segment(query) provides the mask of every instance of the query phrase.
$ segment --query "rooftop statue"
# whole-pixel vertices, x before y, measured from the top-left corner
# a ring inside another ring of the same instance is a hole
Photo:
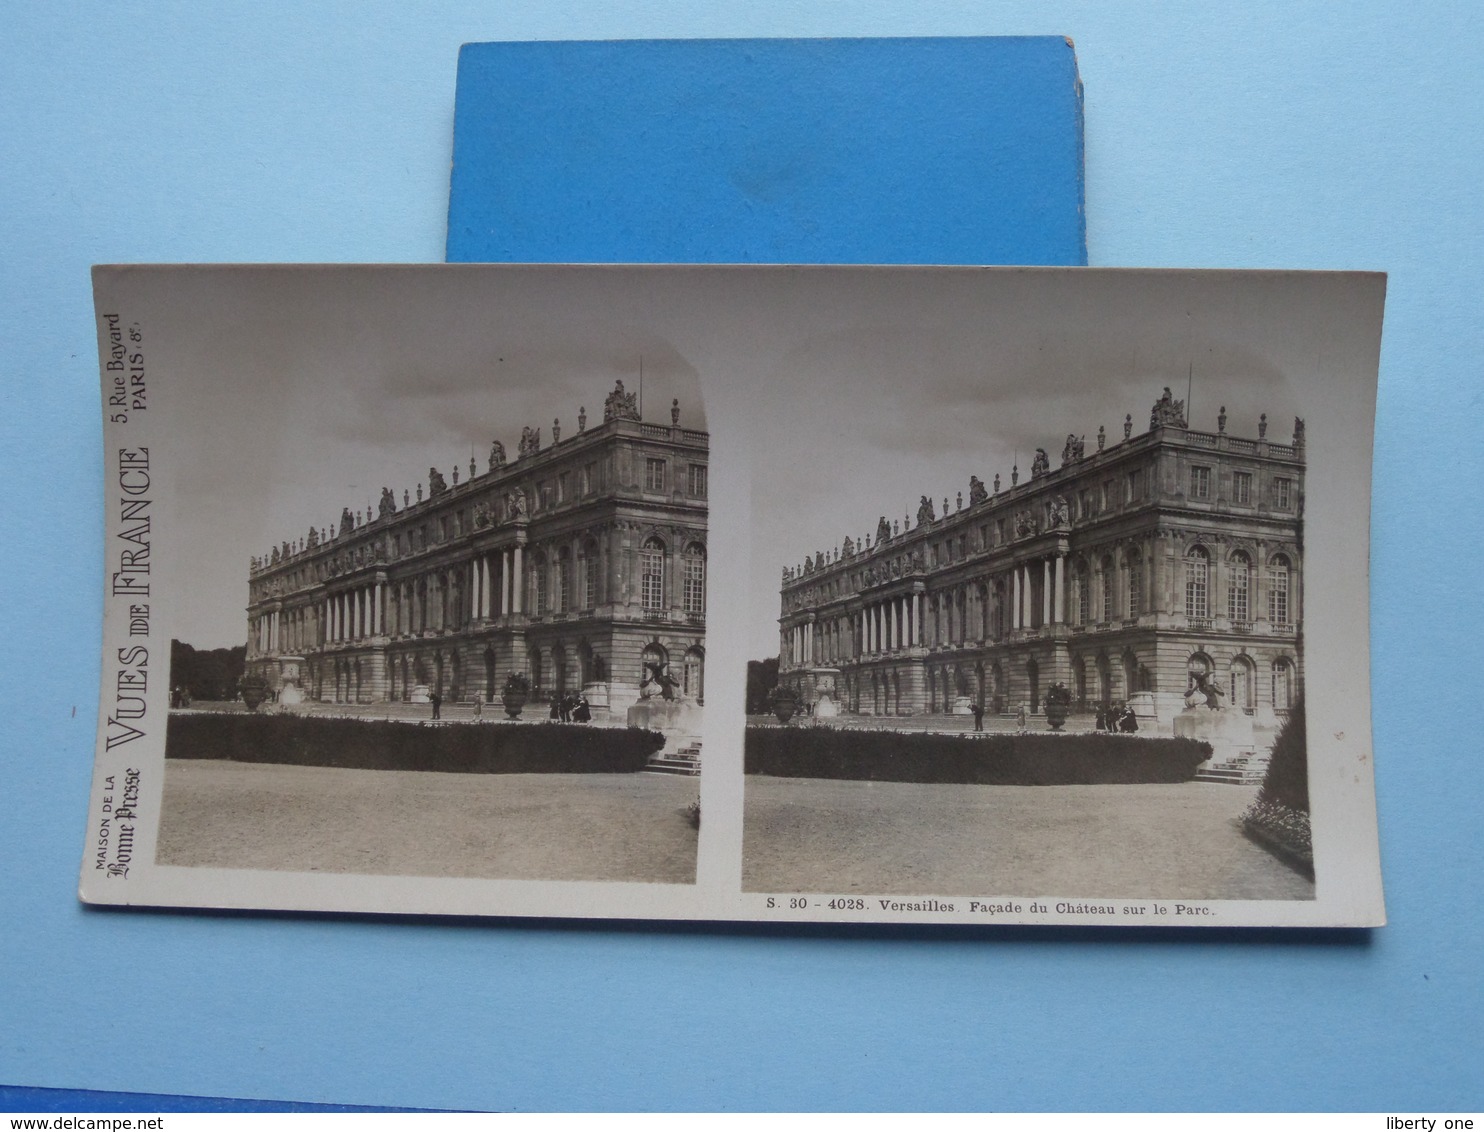
[[[379,517],[384,519],[396,512],[397,508],[394,495],[390,488],[383,486],[379,507]]]
[[[932,500],[924,494],[921,498],[917,514],[917,522],[919,526],[935,520],[934,506]]]
[[[969,502],[971,507],[988,499],[988,493],[983,482],[976,475],[971,475],[970,481]]]
[[[1085,438],[1079,438],[1074,434],[1068,434],[1061,459],[1063,466],[1084,459],[1085,443]]]
[[[524,426],[519,443],[519,456],[522,458],[536,454],[540,449],[540,430],[531,426]]]
[[[636,394],[626,393],[622,379],[616,381],[615,388],[606,398],[604,408],[604,423],[617,419],[640,420]]]
[[[1170,387],[1164,387],[1162,396],[1151,408],[1150,429],[1167,426],[1184,429],[1187,425],[1185,414],[1185,402],[1173,398]]]
[[[345,535],[351,532],[354,528],[354,518],[349,508],[345,507],[342,511],[339,530],[340,535]]]
[[[489,470],[493,472],[504,467],[506,463],[506,452],[503,443],[498,440],[493,440],[489,457]]]
[[[430,467],[428,476],[429,486],[429,494],[430,498],[434,498],[447,491],[447,485],[442,475],[434,467]]]
[[[1032,478],[1048,474],[1050,469],[1049,462],[1049,458],[1044,448],[1037,448],[1033,462],[1031,473]]]
[[[877,530],[876,542],[878,546],[891,539],[891,526],[884,515],[880,517]]]

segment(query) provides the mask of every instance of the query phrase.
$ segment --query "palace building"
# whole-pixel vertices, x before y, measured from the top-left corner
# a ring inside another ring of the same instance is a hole
[[[708,433],[679,426],[679,402],[671,403],[669,425],[642,421],[635,397],[619,384],[606,400],[603,423],[589,428],[584,407],[575,432],[564,437],[557,421],[545,446],[538,428],[525,427],[515,460],[496,440],[482,474],[471,459],[464,482],[455,468],[451,486],[435,468],[413,498],[384,488],[376,515],[343,512],[338,530],[314,530],[250,563],[247,670],[264,676],[279,699],[359,704],[427,699],[434,691],[451,703],[497,701],[511,672],[528,676],[534,700],[582,692],[596,711],[624,712],[664,674],[676,681],[681,697],[700,702],[704,695]]]
[[[1101,427],[1091,452],[1081,437],[1067,436],[1059,468],[1039,449],[1029,477],[987,487],[975,476],[953,509],[922,497],[915,522],[880,520],[875,537],[822,553],[783,573],[779,677],[812,705],[878,716],[967,711],[974,700],[991,712],[1040,711],[1051,683],[1065,683],[1079,706],[1129,699],[1158,719],[1178,711],[1195,674],[1211,677],[1231,705],[1271,727],[1285,715],[1302,682],[1302,548],[1305,452],[1304,421],[1296,419],[1291,444],[1268,440],[1265,413],[1252,439],[1227,434],[1224,407],[1215,434],[1188,429],[1183,405],[1166,391],[1152,410],[1149,430],[1136,436],[1126,416],[1122,441],[1110,443]]]

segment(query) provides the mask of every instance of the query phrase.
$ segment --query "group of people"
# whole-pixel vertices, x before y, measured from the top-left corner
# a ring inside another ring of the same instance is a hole
[[[1121,709],[1111,704],[1099,704],[1096,709],[1095,728],[1102,731],[1133,733],[1138,731],[1137,717],[1131,705],[1125,703]]]
[[[1138,731],[1137,717],[1131,705],[1124,703],[1121,708],[1111,704],[1098,704],[1095,714],[1095,729],[1101,731],[1133,733]],[[983,731],[984,707],[975,699],[969,706],[973,718],[975,731]],[[1027,722],[1026,705],[1022,702],[1017,709],[1016,717],[1018,729],[1025,730]]]
[[[570,693],[552,699],[549,718],[563,722],[572,722],[585,723],[591,721],[592,716],[589,703],[583,695]]]

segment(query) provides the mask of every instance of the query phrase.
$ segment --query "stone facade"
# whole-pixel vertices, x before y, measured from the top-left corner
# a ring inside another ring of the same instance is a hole
[[[879,520],[875,538],[852,539],[783,572],[779,678],[808,696],[820,675],[838,673],[839,698],[847,711],[882,716],[968,711],[975,700],[991,712],[1042,711],[1047,687],[1062,681],[1079,707],[1129,698],[1162,720],[1178,711],[1197,671],[1215,679],[1229,703],[1271,728],[1298,695],[1302,680],[1302,524],[1305,458],[1304,423],[1297,419],[1291,444],[1269,441],[1265,414],[1254,440],[1227,435],[1224,407],[1216,434],[1188,429],[1181,403],[1166,392],[1153,408],[1149,430],[1133,436],[1132,416],[1125,418],[1122,442],[1109,443],[1102,427],[1091,452],[1080,436],[1068,436],[1058,468],[1038,449],[1028,480],[1014,468],[1008,489],[971,477],[967,500],[920,501],[916,522]]]
[[[375,514],[343,512],[338,530],[316,530],[251,562],[247,670],[265,675],[276,695],[284,691],[283,673],[298,670],[304,699],[340,703],[424,700],[435,690],[448,702],[495,702],[512,671],[529,676],[535,701],[582,690],[595,710],[619,713],[653,690],[652,673],[667,670],[679,684],[679,695],[700,702],[704,696],[708,433],[678,426],[678,405],[670,405],[669,424],[645,423],[620,382],[608,399],[602,424],[589,428],[584,407],[575,430],[553,429],[551,442],[543,447],[539,429],[526,426],[513,462],[497,440],[482,473],[471,459],[465,479],[430,469],[426,495],[383,491]]]

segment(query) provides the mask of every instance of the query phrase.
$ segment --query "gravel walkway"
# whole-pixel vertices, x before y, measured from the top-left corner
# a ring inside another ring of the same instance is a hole
[[[696,796],[696,779],[650,774],[474,774],[360,770],[204,760],[168,760],[157,862],[165,865],[422,876],[694,883],[697,837],[684,812]]]
[[[949,895],[1086,896],[1206,899],[1313,899],[1313,885],[1242,835],[1235,819],[1252,802],[1257,788],[1193,782],[1173,785],[985,786],[871,782],[747,776],[744,830],[743,886],[745,891]]]

